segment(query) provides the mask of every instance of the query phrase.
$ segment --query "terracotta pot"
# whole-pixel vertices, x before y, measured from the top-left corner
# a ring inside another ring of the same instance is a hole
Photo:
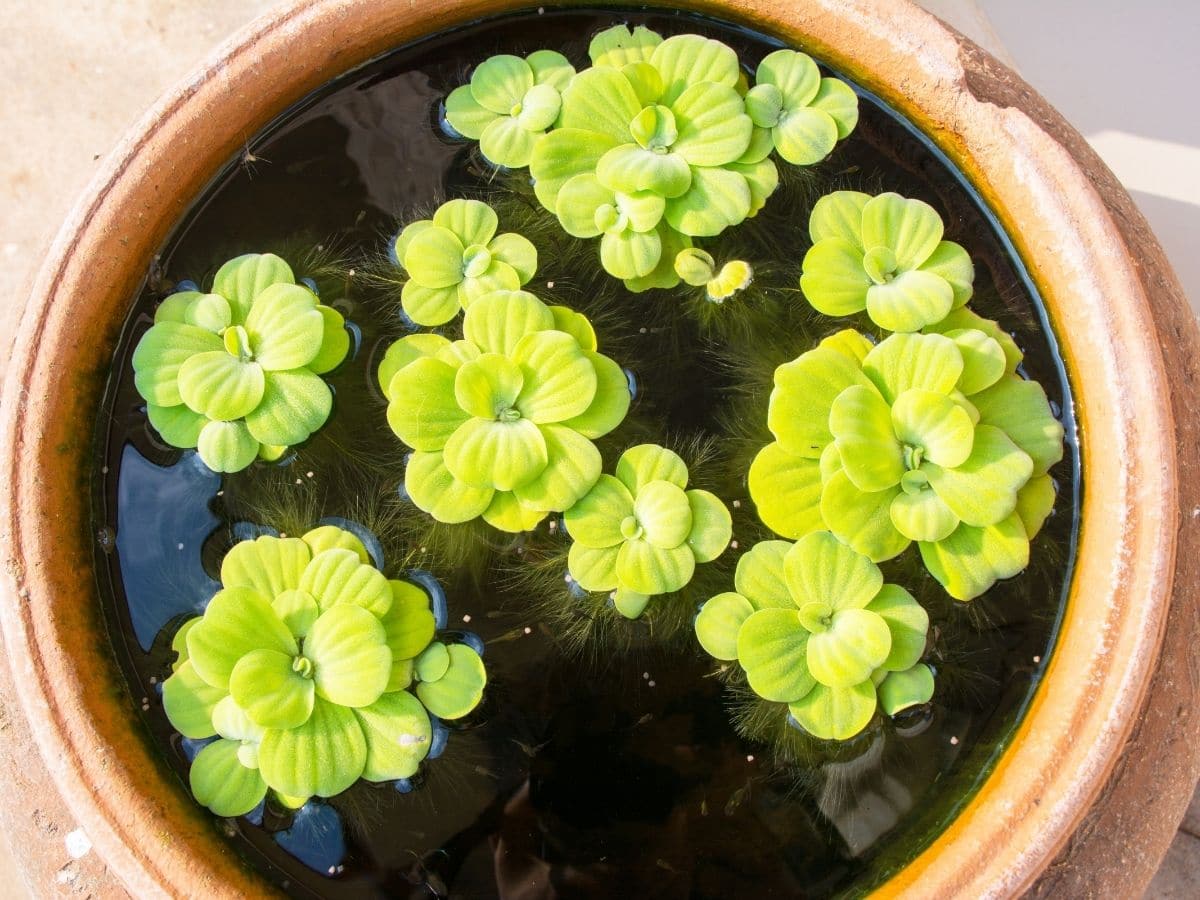
[[[1085,475],[1079,555],[1059,645],[1019,732],[980,792],[947,831],[879,892],[886,895],[983,897],[1019,894],[1137,896],[1157,867],[1192,792],[1200,750],[1197,589],[1200,579],[1200,405],[1197,392],[1200,336],[1174,275],[1129,197],[1075,131],[1015,74],[928,14],[900,0],[694,0],[682,5],[754,27],[809,49],[904,112],[958,164],[998,214],[1046,300],[1077,397]],[[5,578],[2,606],[4,639],[20,702],[55,784],[109,866],[133,895],[232,897],[262,893],[265,883],[242,867],[144,738],[107,646],[92,572],[88,506],[92,427],[117,331],[153,256],[188,204],[243,143],[278,113],[333,77],[408,40],[473,18],[523,6],[518,0],[308,0],[258,22],[151,113],[121,146],[64,227],[47,259],[25,311],[3,395]]]

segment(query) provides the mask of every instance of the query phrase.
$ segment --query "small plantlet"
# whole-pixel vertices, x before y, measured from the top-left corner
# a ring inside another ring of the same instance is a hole
[[[568,510],[595,485],[601,474],[601,456],[592,441],[618,427],[632,400],[624,371],[611,359],[598,353],[595,334],[587,318],[564,307],[550,307],[525,291],[496,291],[474,300],[463,318],[463,339],[454,341],[432,334],[411,335],[392,344],[379,368],[378,379],[389,401],[387,417],[394,434],[414,450],[406,468],[405,486],[414,504],[441,522],[462,523],[479,517],[504,532],[530,530],[549,513]]]
[[[217,272],[210,293],[183,290],[168,297],[157,308],[153,325],[140,340],[133,355],[136,388],[146,402],[149,421],[168,444],[183,449],[197,448],[201,460],[215,472],[238,472],[258,458],[277,459],[290,447],[306,440],[326,422],[332,407],[332,392],[319,376],[336,368],[348,354],[350,343],[343,318],[336,310],[320,303],[313,291],[297,283],[287,262],[271,254],[248,254],[226,262]]]
[[[716,263],[710,253],[694,247],[682,251],[676,255],[674,265],[675,271],[682,281],[690,285],[705,287],[708,299],[715,303],[722,303],[750,285],[753,279],[753,271],[749,263],[742,260],[732,260],[717,269]]]
[[[221,564],[222,589],[211,599],[203,615],[186,622],[172,642],[178,657],[163,687],[164,709],[173,726],[188,739],[217,738],[202,749],[191,766],[190,781],[195,798],[220,817],[248,814],[271,789],[292,809],[303,805],[311,796],[330,797],[343,791],[360,778],[378,782],[410,777],[430,750],[432,729],[429,713],[448,719],[464,716],[478,704],[487,678],[481,659],[469,646],[437,643],[429,596],[413,582],[388,579],[372,565],[363,543],[348,531],[325,525],[297,538],[262,537],[234,545]]]
[[[704,649],[717,659],[739,662],[753,691],[765,700],[787,704],[791,719],[815,738],[845,741],[865,729],[880,705],[887,716],[931,699],[934,687],[932,670],[919,662],[925,650],[929,616],[903,587],[886,583],[877,565],[822,530],[795,542],[768,541],[757,544],[738,561],[734,590],[709,599],[696,619],[696,633]]]
[[[894,334],[875,347],[858,332],[842,331],[776,371],[767,424],[777,440],[760,451],[749,472],[749,489],[764,523],[788,538],[826,529],[875,562],[894,558],[917,540],[925,565],[954,598],[967,601],[987,590],[997,579],[1014,575],[1028,564],[1029,543],[1053,507],[1055,490],[1047,471],[1063,454],[1063,426],[1054,418],[1041,385],[1013,373],[1020,357],[1006,354],[1004,345],[981,330],[966,327],[941,334]]]
[[[822,314],[841,317],[866,310],[872,321],[883,329],[896,332],[914,332],[933,325],[969,301],[973,291],[974,267],[964,247],[943,239],[943,222],[935,210],[924,202],[889,193],[873,197],[860,192],[838,191],[819,199],[810,216],[810,235],[814,244],[804,258],[800,287],[810,304]]]
[[[414,324],[431,327],[446,324],[478,297],[496,290],[517,290],[532,278],[537,269],[537,251],[527,239],[515,233],[496,234],[499,219],[490,206],[478,200],[454,199],[440,206],[431,219],[413,222],[406,226],[395,241],[395,256],[409,277],[402,290],[402,307]]]
[[[732,527],[730,513],[722,501],[710,492],[688,488],[688,468],[676,453],[657,445],[645,444],[628,449],[618,460],[614,476],[602,475],[587,495],[565,512],[565,523],[573,542],[567,561],[572,578],[587,591],[612,592],[616,609],[629,618],[638,618],[654,596],[678,591],[691,581],[697,563],[711,562],[722,554],[730,542]]]

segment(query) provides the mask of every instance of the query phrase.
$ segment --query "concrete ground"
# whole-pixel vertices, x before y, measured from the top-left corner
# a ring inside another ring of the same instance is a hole
[[[0,95],[0,343],[9,341],[31,276],[57,226],[120,136],[164,90],[179,80],[227,36],[275,3],[265,0],[0,0],[0,56],[6,67],[6,84]],[[1200,120],[1191,114],[1194,88],[1200,83],[1200,5],[1188,0],[925,0],[923,4],[1012,64],[1081,129],[1129,189],[1150,220],[1175,265],[1196,308],[1200,310],[1200,258],[1191,247],[1200,231]],[[0,825],[21,848],[36,840],[59,842],[62,867],[31,873],[38,897],[83,896],[102,887],[107,877],[86,839],[53,796],[37,809],[0,814]],[[1146,897],[1171,900],[1200,897],[1200,794]],[[0,792],[19,782],[42,783],[19,711],[0,711]],[[0,841],[0,898],[19,900],[31,896],[4,839]]]

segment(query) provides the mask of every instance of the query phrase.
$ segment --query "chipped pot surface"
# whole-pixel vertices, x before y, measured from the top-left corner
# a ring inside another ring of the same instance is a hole
[[[1199,724],[1190,716],[1197,679],[1187,663],[1200,626],[1188,607],[1200,575],[1200,541],[1194,529],[1180,536],[1181,514],[1200,505],[1196,470],[1200,431],[1196,392],[1198,334],[1173,274],[1132,202],[1079,136],[1013,74],[932,17],[903,1],[814,0],[800,8],[782,1],[701,0],[688,7],[751,25],[805,48],[904,111],[957,163],[1002,219],[1049,306],[1078,397],[1082,449],[1089,467],[1078,562],[1058,650],[1025,720],[986,784],[956,822],[879,893],[928,897],[1107,892],[1137,895],[1158,865],[1195,780]],[[338,74],[400,43],[475,17],[519,8],[515,0],[432,0],[419,13],[377,0],[309,0],[256,22],[214,62],[152,112],[117,151],[56,240],[27,306],[3,399],[3,451],[10,487],[4,503],[8,575],[0,615],[19,696],[51,775],[98,851],[135,896],[178,895],[201,886],[213,897],[262,893],[264,884],[231,860],[221,840],[142,747],[126,740],[131,723],[122,703],[84,686],[119,677],[94,633],[101,625],[92,597],[82,477],[90,449],[77,426],[95,409],[96,373],[105,363],[111,338],[146,264],[188,202],[241,145],[279,111]],[[206,136],[186,158],[171,157],[171,191],[157,189],[170,147],[203,122]],[[1119,824],[1121,809],[1144,808],[1149,800],[1160,813],[1135,831]]]

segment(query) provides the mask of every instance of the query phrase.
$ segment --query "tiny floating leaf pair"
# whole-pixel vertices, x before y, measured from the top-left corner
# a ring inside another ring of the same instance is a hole
[[[749,263],[742,260],[730,260],[718,269],[712,255],[699,248],[693,247],[681,251],[675,256],[674,268],[677,275],[686,284],[705,287],[708,299],[714,303],[722,303],[750,285],[753,279],[753,271]]]
[[[885,583],[879,567],[826,532],[812,532],[797,542],[769,541],[758,543],[739,560],[735,576],[735,591],[714,596],[703,606],[694,626],[701,644],[714,658],[739,662],[751,687],[764,700],[788,704],[791,718],[814,737],[845,741],[868,726],[879,705],[888,716],[931,699],[934,686],[932,671],[920,661],[925,649],[929,616],[904,588]]]
[[[156,310],[154,324],[139,341],[133,356],[136,389],[147,403],[148,419],[167,443],[183,449],[196,448],[205,465],[217,472],[236,472],[248,467],[256,458],[277,459],[291,446],[307,440],[328,419],[332,406],[332,392],[319,376],[339,366],[351,346],[342,315],[321,303],[309,288],[297,284],[288,264],[273,254],[248,254],[226,262],[217,272],[210,294],[184,290],[166,298]]]
[[[854,331],[842,331],[776,371],[767,424],[777,440],[760,451],[749,472],[749,489],[763,521],[778,533],[791,538],[826,529],[875,562],[894,558],[916,540],[926,566],[953,597],[967,601],[986,591],[998,579],[1013,576],[1028,564],[1029,543],[1051,510],[1056,492],[1047,470],[1063,456],[1063,432],[1040,385],[1014,374],[1021,357],[1012,342],[995,338],[996,326],[963,309],[955,312],[944,334],[894,334],[876,346]]]
[[[717,559],[729,544],[732,526],[730,514],[722,501],[710,492],[688,488],[688,468],[676,453],[657,445],[647,444],[630,448],[618,459],[615,476],[601,475],[592,490],[565,513],[565,523],[573,542],[567,561],[572,578],[587,591],[612,592],[616,609],[629,618],[638,618],[654,596],[678,591],[691,581],[696,565]]]
[[[428,711],[444,718],[462,717],[478,704],[487,677],[481,661],[470,647],[434,642],[435,624],[428,595],[413,583],[388,579],[372,565],[365,547],[351,532],[325,525],[297,538],[262,537],[235,545],[222,561],[221,587],[202,615],[184,624],[172,643],[179,657],[163,687],[163,703],[170,721],[186,738],[218,738],[199,752],[189,773],[194,796],[219,816],[239,816],[253,809],[270,789],[295,808],[312,796],[330,797],[343,791],[361,777],[375,782],[410,777],[429,751],[432,729]],[[432,667],[426,660],[441,654],[443,664]]]
[[[601,475],[601,456],[592,441],[618,427],[632,400],[625,374],[613,360],[597,352],[596,336],[587,318],[564,307],[550,307],[528,292],[501,290],[473,300],[463,318],[464,339],[452,341],[434,334],[415,334],[392,344],[378,370],[379,382],[389,400],[387,419],[394,433],[414,450],[404,475],[407,492],[418,507],[444,523],[460,523],[481,517],[500,531],[518,532],[534,528],[549,512],[569,509],[593,487]]]

